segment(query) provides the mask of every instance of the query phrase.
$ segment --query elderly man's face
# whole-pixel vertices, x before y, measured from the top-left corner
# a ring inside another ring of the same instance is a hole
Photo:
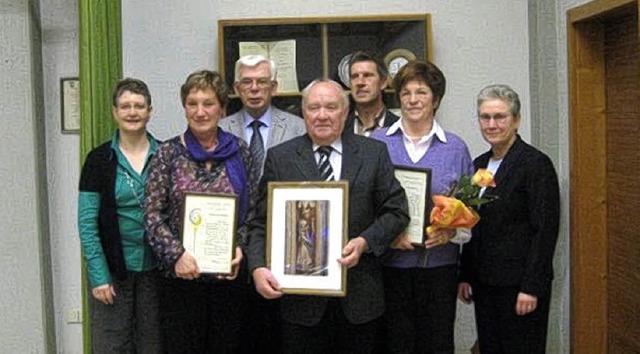
[[[277,83],[271,80],[270,68],[268,63],[263,62],[254,67],[241,66],[239,70],[239,80],[234,83],[234,87],[243,104],[244,109],[255,118],[259,118],[267,109],[271,103],[272,96],[277,92]]]
[[[339,138],[344,128],[345,122],[348,112],[348,106],[345,104],[344,97],[339,86],[326,82],[320,82],[311,87],[306,100],[303,110],[303,114],[308,134],[314,143],[321,145],[329,145]]]

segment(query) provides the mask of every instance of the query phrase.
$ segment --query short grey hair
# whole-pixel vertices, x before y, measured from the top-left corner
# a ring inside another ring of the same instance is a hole
[[[343,104],[346,109],[350,108],[349,107],[349,100],[348,93],[343,90],[342,86],[335,81],[330,79],[324,78],[319,78],[314,80],[303,89],[301,93],[301,107],[304,109],[310,90],[316,85],[322,83],[327,83],[336,88],[340,93],[343,100]]]
[[[520,117],[520,113],[521,103],[518,95],[512,88],[507,85],[501,84],[496,84],[487,86],[481,89],[477,96],[477,104],[478,114],[480,106],[486,101],[498,99],[503,101],[509,105],[510,113],[515,117]]]
[[[238,59],[235,64],[235,74],[234,81],[237,82],[240,80],[239,76],[241,67],[255,67],[262,63],[268,63],[271,77],[270,76],[271,81],[275,81],[277,74],[277,68],[275,62],[261,55],[247,55]]]

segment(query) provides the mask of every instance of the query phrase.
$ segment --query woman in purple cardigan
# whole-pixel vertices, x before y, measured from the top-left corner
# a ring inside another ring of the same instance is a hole
[[[427,240],[423,247],[416,247],[411,244],[405,234],[399,235],[384,256],[385,274],[385,303],[386,353],[454,353],[454,325],[456,309],[457,276],[460,245],[451,241],[468,240],[469,230],[440,230]],[[434,117],[444,95],[446,80],[440,69],[430,62],[412,61],[405,65],[394,78],[394,85],[402,112],[401,119],[388,128],[376,131],[372,137],[386,142],[393,164],[400,167],[429,168],[432,172],[431,194],[446,194],[454,183],[463,175],[473,174],[473,164],[467,147],[460,137],[443,130]]]

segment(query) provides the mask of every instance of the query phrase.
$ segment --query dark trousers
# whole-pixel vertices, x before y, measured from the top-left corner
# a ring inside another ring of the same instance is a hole
[[[113,305],[106,305],[94,299],[91,294],[91,317],[92,353],[161,353],[160,325],[159,318],[158,289],[159,273],[155,270],[144,272],[127,272],[127,277],[123,281],[113,279],[113,285],[116,294]]]
[[[236,282],[221,281],[215,283],[202,280],[196,281],[162,278],[160,295],[161,325],[165,349],[167,353],[250,353],[251,340],[250,325],[251,293],[249,285]]]
[[[387,353],[454,353],[454,327],[456,311],[457,285],[457,265],[451,265],[433,268],[396,268],[384,267],[385,295],[384,333]]]
[[[249,347],[247,353],[282,353],[282,336],[280,306],[280,299],[267,300],[260,295],[252,285],[250,294],[251,308],[249,322],[251,336],[244,339],[246,343]]]
[[[538,297],[536,310],[522,317],[516,314],[515,309],[519,287],[498,287],[479,284],[473,284],[473,295],[480,351],[483,354],[510,354],[545,353],[549,306],[549,296]]]
[[[378,319],[362,324],[353,324],[348,321],[341,308],[338,299],[330,299],[325,313],[319,324],[312,326],[304,326],[291,323],[284,320],[282,324],[283,336],[283,353],[292,354],[338,354],[375,353],[375,339],[380,323]]]

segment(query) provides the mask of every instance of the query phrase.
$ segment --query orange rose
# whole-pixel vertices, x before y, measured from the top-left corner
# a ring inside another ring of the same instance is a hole
[[[453,229],[461,227],[466,228],[472,228],[480,219],[478,214],[467,206],[461,201],[455,198],[438,195],[434,195],[432,198],[434,205],[430,215],[431,226],[427,227],[427,233],[430,234],[439,229]]]
[[[495,187],[495,184],[492,173],[485,169],[478,169],[472,178],[472,183],[480,187]]]

